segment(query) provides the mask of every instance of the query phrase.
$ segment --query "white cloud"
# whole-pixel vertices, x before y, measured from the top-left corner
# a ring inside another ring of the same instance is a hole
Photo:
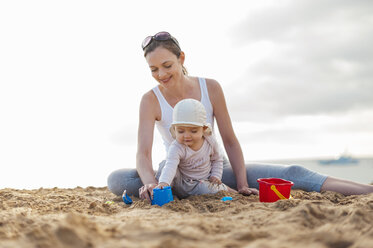
[[[373,107],[373,82],[373,54],[370,46],[373,42],[373,19],[371,15],[373,4],[369,1],[352,2],[348,1],[290,1],[285,4],[272,5],[248,16],[232,33],[237,46],[244,51],[243,56],[248,60],[246,70],[228,89],[229,94],[237,96],[230,101],[230,105],[235,117],[245,120],[258,121],[270,118],[279,118],[291,115],[337,113],[358,109],[369,109]]]

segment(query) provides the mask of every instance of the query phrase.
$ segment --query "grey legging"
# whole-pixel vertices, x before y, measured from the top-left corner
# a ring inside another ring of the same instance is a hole
[[[321,187],[327,177],[327,176],[309,170],[301,166],[295,165],[288,166],[269,164],[260,164],[258,163],[254,164],[246,164],[246,171],[249,187],[258,188],[257,178],[267,178],[274,177],[292,181],[294,184],[293,189],[301,189],[307,191],[313,191],[320,192]],[[127,194],[138,197],[138,189],[143,186],[143,184],[138,174],[136,169],[119,169],[110,174],[107,180],[109,190],[116,195],[121,195],[125,189],[127,190]],[[227,160],[225,160],[223,173],[222,182],[231,188],[236,189],[236,180],[231,166]],[[166,161],[162,161],[156,174],[156,178],[158,179]]]

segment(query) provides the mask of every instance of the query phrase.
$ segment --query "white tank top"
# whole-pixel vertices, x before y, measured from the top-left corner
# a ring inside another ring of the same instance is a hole
[[[162,137],[167,153],[170,144],[174,141],[169,130],[171,126],[173,109],[170,105],[166,100],[160,90],[158,86],[157,86],[152,89],[158,100],[161,110],[161,120],[155,122],[157,128]],[[209,98],[206,82],[204,78],[198,78],[200,87],[201,95],[201,102],[204,106],[206,110],[207,122],[211,124],[214,129],[214,123],[213,108]]]

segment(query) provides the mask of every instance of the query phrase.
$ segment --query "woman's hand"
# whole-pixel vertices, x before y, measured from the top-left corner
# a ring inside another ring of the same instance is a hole
[[[140,199],[147,199],[151,204],[151,200],[153,195],[153,190],[156,186],[157,188],[157,184],[146,184],[140,188],[139,191],[139,195]]]
[[[252,194],[257,195],[259,194],[259,191],[255,188],[250,188],[246,186],[239,188],[238,191],[240,194],[245,195],[247,196]]]
[[[221,184],[222,184],[221,180],[218,178],[214,176],[210,176],[210,178],[208,179],[211,183],[220,185]]]

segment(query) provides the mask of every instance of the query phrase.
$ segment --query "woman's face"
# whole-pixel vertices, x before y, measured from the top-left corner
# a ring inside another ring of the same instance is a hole
[[[182,51],[179,58],[174,54],[168,50],[162,47],[158,47],[153,51],[146,55],[146,59],[152,74],[153,78],[166,88],[172,85],[176,82],[178,82],[183,75],[182,68],[185,56]]]

